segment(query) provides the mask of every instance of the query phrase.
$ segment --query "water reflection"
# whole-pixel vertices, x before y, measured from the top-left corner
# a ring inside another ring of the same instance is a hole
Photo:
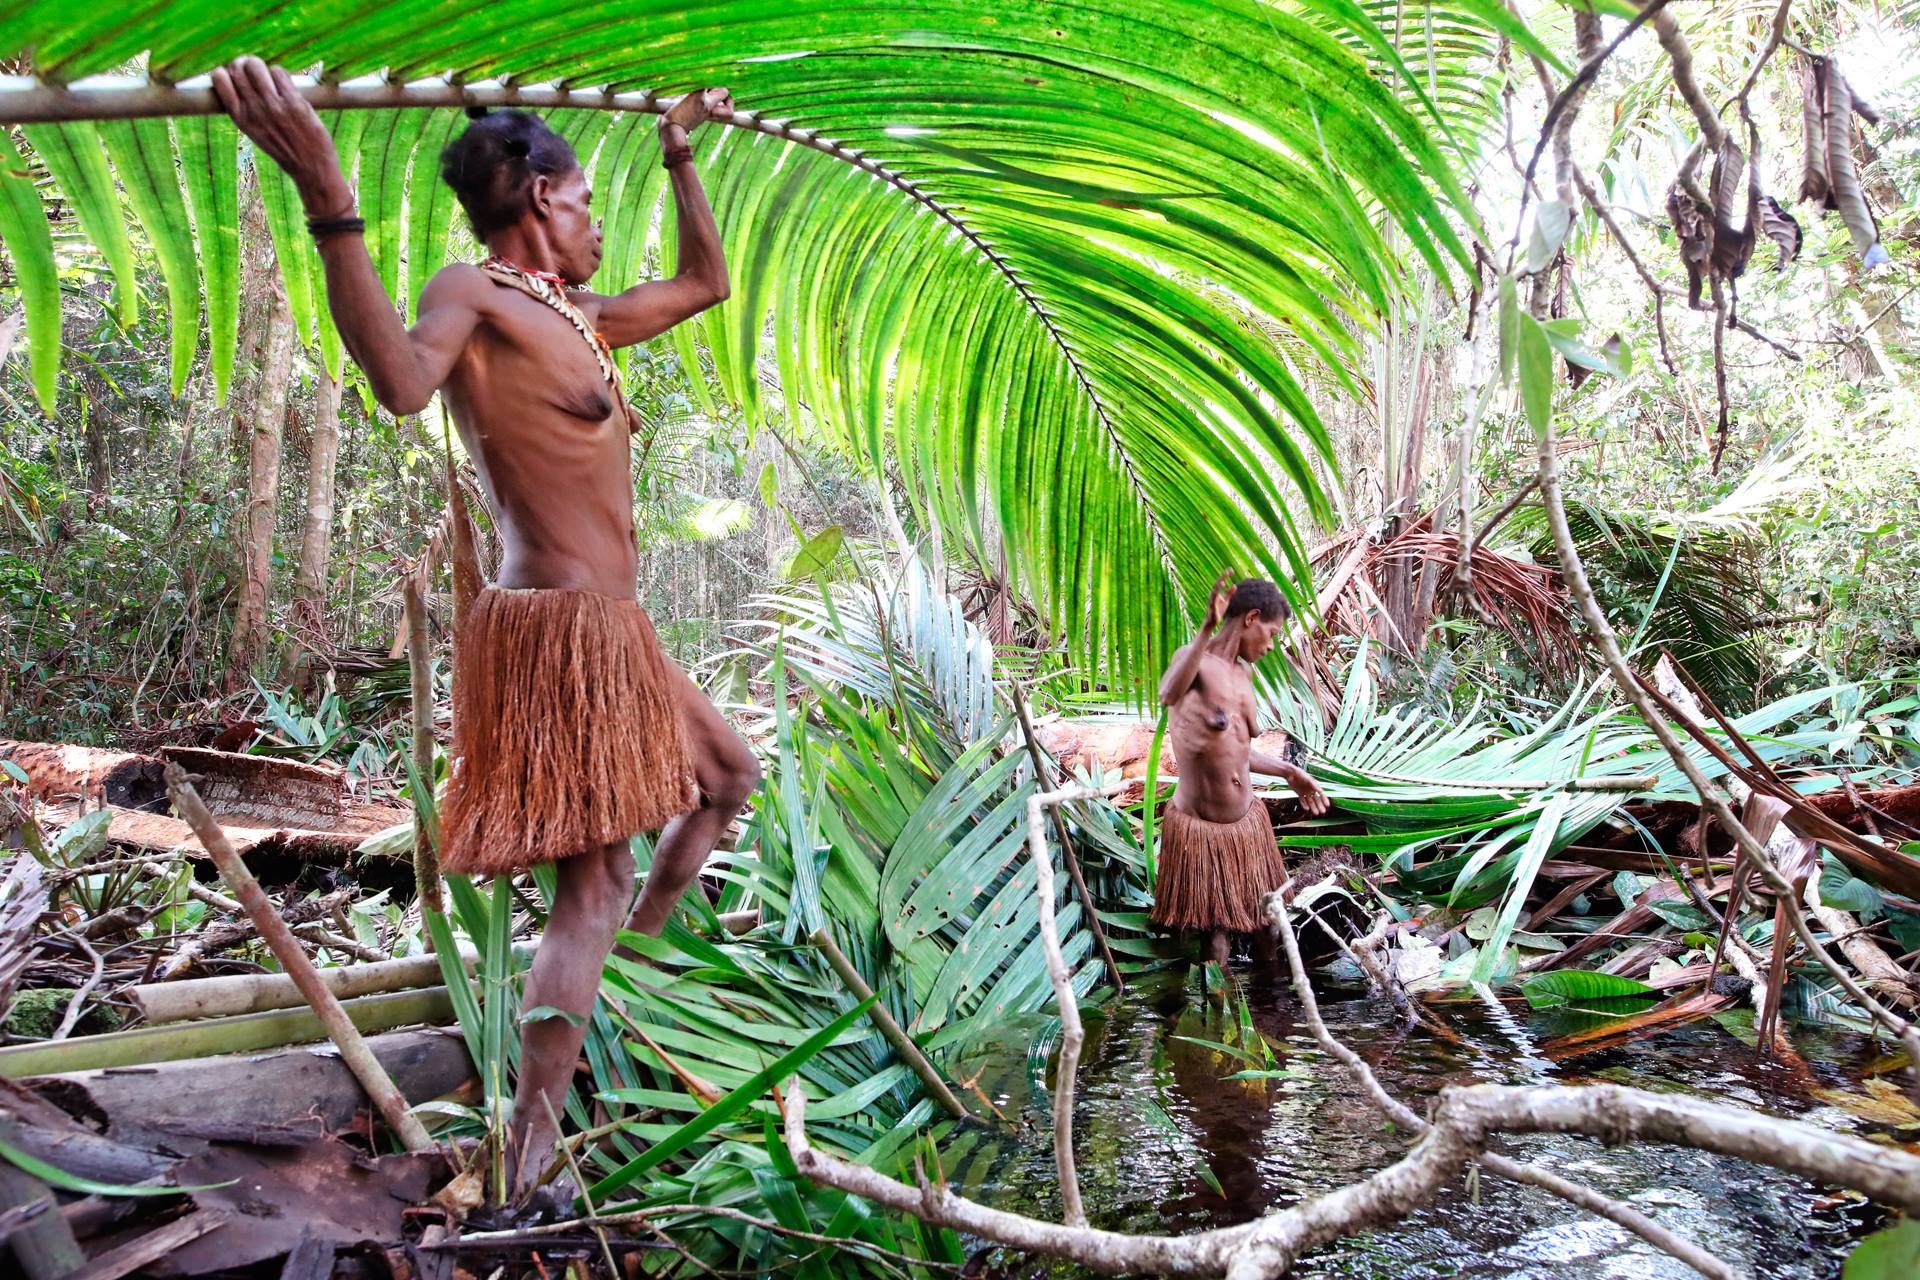
[[[1256,1052],[1230,1011],[1172,973],[1137,985],[1114,1007],[1090,1016],[1076,1120],[1082,1193],[1095,1225],[1116,1229],[1181,1232],[1234,1223],[1364,1177],[1404,1151],[1362,1093],[1312,1042],[1290,993],[1272,980],[1243,979],[1246,1012],[1271,1052],[1271,1078],[1228,1080]],[[1506,1007],[1451,1003],[1442,1016],[1460,1035],[1457,1042],[1392,1026],[1390,1012],[1358,990],[1322,989],[1323,1011],[1333,1031],[1371,1063],[1386,1085],[1418,1110],[1445,1084],[1611,1081],[1651,1089],[1690,1092],[1864,1132],[1869,1127],[1813,1097],[1840,1086],[1854,1094],[1873,1049],[1863,1037],[1795,1029],[1795,1041],[1811,1061],[1789,1069],[1763,1060],[1727,1030],[1708,1020],[1641,1042],[1557,1064],[1538,1052],[1539,1043],[1567,1029],[1563,1021]],[[1610,1149],[1576,1138],[1540,1137],[1513,1140],[1507,1150],[1628,1201],[1756,1278],[1837,1277],[1847,1248],[1880,1221],[1876,1211],[1779,1173],[1709,1155],[1663,1148]],[[1296,1274],[1318,1277],[1580,1277],[1650,1280],[1693,1273],[1619,1229],[1531,1189],[1487,1178],[1454,1188],[1403,1224],[1340,1243],[1305,1259]],[[963,1163],[946,1165],[957,1186],[997,1204],[1057,1217],[1043,1059],[1029,1053],[1034,1026],[1014,1026],[981,1052],[987,1068],[979,1083],[1031,1124],[1024,1139],[968,1139]]]

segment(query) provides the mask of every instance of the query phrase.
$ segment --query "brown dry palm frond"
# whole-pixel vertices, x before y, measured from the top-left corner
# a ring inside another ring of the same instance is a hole
[[[1535,656],[1542,668],[1560,674],[1572,674],[1579,666],[1579,649],[1558,570],[1478,546],[1471,551],[1473,591],[1483,611],[1482,617]],[[1436,600],[1451,600],[1459,558],[1459,532],[1451,530],[1436,533],[1424,528],[1411,531],[1381,549],[1381,559],[1411,557],[1422,564],[1421,573],[1439,573]]]
[[[1423,650],[1430,621],[1438,614],[1466,608],[1454,589],[1460,548],[1457,530],[1434,531],[1432,511],[1411,520],[1399,533],[1375,543],[1372,527],[1354,527],[1314,550],[1311,559],[1322,575],[1317,618],[1295,655],[1296,664],[1315,693],[1338,695],[1333,641],[1345,637],[1369,637],[1402,654],[1415,655]],[[1579,649],[1558,570],[1476,545],[1471,553],[1475,614],[1533,656],[1543,671],[1570,676],[1579,666]],[[1395,575],[1412,585],[1395,593],[1388,584]],[[1397,611],[1387,604],[1393,597],[1412,602]]]

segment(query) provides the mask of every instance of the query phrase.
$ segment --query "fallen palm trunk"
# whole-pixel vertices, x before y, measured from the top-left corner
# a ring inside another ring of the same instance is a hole
[[[236,1130],[312,1127],[316,1122],[327,1131],[344,1131],[368,1108],[367,1097],[341,1058],[323,1043],[258,1054],[201,1057],[153,1064],[137,1071],[118,1067],[39,1076],[22,1086],[57,1099],[85,1098],[80,1111],[106,1116],[115,1135],[124,1129],[192,1131],[213,1121]],[[455,1094],[473,1087],[476,1073],[461,1036],[443,1030],[419,1028],[368,1036],[366,1044],[410,1106]],[[108,1181],[136,1181],[101,1168],[93,1175]]]
[[[15,1079],[51,1073],[138,1066],[218,1055],[252,1053],[329,1038],[328,1028],[309,1007],[289,1009],[12,1046],[0,1049],[0,1077]],[[359,1033],[370,1034],[408,1025],[448,1023],[453,1017],[452,1003],[445,986],[359,998],[339,1005],[350,1025]]]

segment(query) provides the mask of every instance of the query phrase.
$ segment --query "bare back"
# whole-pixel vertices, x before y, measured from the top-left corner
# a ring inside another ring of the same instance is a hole
[[[561,588],[632,599],[637,569],[628,419],[584,337],[553,309],[472,266],[449,266],[429,285],[429,294],[456,291],[480,317],[441,390],[496,515],[505,547],[497,585],[512,588]],[[591,320],[590,295],[572,294]]]
[[[1208,822],[1232,823],[1244,816],[1251,799],[1250,776],[1251,745],[1256,728],[1256,705],[1249,676],[1240,662],[1207,651],[1190,687],[1169,710],[1169,730],[1179,769],[1173,805]]]

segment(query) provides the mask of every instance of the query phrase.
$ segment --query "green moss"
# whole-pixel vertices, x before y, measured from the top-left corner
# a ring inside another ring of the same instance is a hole
[[[45,1039],[50,1037],[57,1028],[74,993],[72,988],[51,987],[43,989],[17,992],[4,1025],[8,1032],[17,1037]]]
[[[74,988],[50,987],[17,992],[4,1023],[0,1023],[11,1036],[26,1039],[49,1039],[57,1029],[74,994]],[[92,1004],[74,1029],[77,1034],[98,1034],[118,1030],[126,1020],[119,1010],[106,1005]]]

